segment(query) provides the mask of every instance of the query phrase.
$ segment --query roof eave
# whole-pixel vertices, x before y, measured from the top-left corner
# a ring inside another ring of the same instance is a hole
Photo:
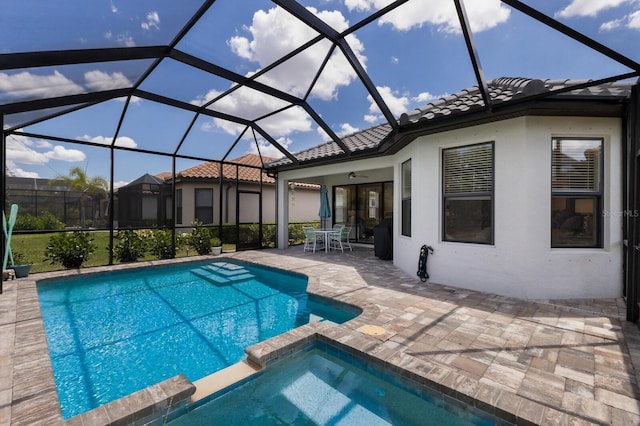
[[[446,117],[429,120],[421,120],[401,127],[395,137],[380,145],[380,150],[387,155],[396,153],[420,136],[429,135],[514,118],[525,116],[573,116],[606,117],[623,117],[625,113],[626,98],[616,97],[607,98],[599,97],[589,97],[577,98],[573,96],[569,98],[563,98],[547,99],[533,103],[495,105],[491,112],[484,110],[476,111],[451,117]]]

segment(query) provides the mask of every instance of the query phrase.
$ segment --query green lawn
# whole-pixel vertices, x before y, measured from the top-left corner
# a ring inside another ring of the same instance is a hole
[[[11,242],[11,247],[13,252],[19,252],[26,255],[33,264],[31,271],[33,273],[55,271],[64,269],[61,264],[51,264],[46,258],[45,252],[48,245],[51,234],[13,234]],[[109,264],[109,254],[108,250],[109,236],[109,231],[92,231],[91,234],[94,240],[96,248],[87,261],[81,266],[85,267],[102,266]],[[304,242],[304,235],[302,232],[302,225],[307,224],[306,223],[293,223],[289,225],[290,245],[300,244]],[[178,250],[176,257],[182,257],[193,256],[197,254],[194,248],[188,247],[183,247]],[[237,250],[235,244],[223,244],[223,251],[228,252]],[[148,254],[140,260],[155,260],[154,255]]]
[[[59,264],[52,265],[46,260],[45,252],[49,242],[50,234],[13,234],[11,242],[11,247],[13,252],[19,252],[27,255],[33,263],[31,273],[54,271],[65,269]],[[83,264],[83,267],[101,266],[109,264],[109,254],[108,250],[109,234],[107,231],[96,231],[91,232],[96,248],[90,257],[88,261]],[[196,254],[193,249],[182,248],[178,252],[176,257],[181,257],[192,256]],[[148,254],[142,260],[153,260],[155,256]],[[232,247],[224,247],[225,250],[230,250]]]

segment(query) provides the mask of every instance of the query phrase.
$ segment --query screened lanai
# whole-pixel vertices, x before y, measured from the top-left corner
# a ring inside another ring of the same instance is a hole
[[[231,185],[236,193],[261,193],[281,171],[383,156],[409,141],[425,127],[421,120],[403,120],[399,117],[470,87],[478,87],[479,99],[465,114],[491,119],[535,97],[542,98],[609,83],[635,81],[640,74],[637,2],[564,0],[559,2],[503,0],[467,1],[462,0],[334,1],[255,0],[241,3],[231,0],[105,2],[12,0],[3,1],[0,30],[0,120],[2,124],[3,206],[6,213],[11,203],[8,177],[55,180],[78,166],[87,176],[104,178],[107,192],[92,199],[99,211],[84,212],[83,228],[107,231],[110,246],[118,229],[118,190],[149,174],[167,184],[160,202],[165,211],[143,226],[179,230],[192,224],[177,222],[182,203],[176,175],[208,161],[239,168],[233,173],[204,177]],[[562,79],[573,82],[544,93],[495,102],[489,95],[488,82],[503,77]],[[195,207],[213,209],[211,226],[222,226],[223,191],[214,189],[211,201]],[[264,170],[250,188],[242,188],[241,168]],[[234,163],[247,154],[270,159],[256,164]],[[264,237],[262,214],[247,221],[258,225],[258,248]],[[226,234],[230,240],[239,236],[238,230]],[[319,176],[308,183],[323,183]]]

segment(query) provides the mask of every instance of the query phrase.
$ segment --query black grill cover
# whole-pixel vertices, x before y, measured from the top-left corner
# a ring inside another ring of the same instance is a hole
[[[385,218],[381,223],[374,227],[373,231],[374,237],[374,255],[383,260],[389,260],[393,259],[392,227],[392,218]]]

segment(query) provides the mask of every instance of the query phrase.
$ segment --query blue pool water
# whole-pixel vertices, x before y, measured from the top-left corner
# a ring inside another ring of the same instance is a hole
[[[242,382],[221,391],[200,403],[173,414],[167,426],[226,425],[345,425],[353,426],[400,425],[435,425],[439,426],[456,425],[493,425],[497,422],[493,417],[440,394],[421,389],[399,377],[336,349],[326,344],[317,343],[312,349],[280,364],[273,365]]]
[[[309,322],[316,307],[324,318],[338,323],[356,316],[308,299],[306,290],[307,278],[301,275],[225,261],[215,262],[146,268],[69,278],[53,282],[39,283],[37,289],[63,417],[71,417],[181,373],[194,381],[237,362],[245,357],[244,348]]]

